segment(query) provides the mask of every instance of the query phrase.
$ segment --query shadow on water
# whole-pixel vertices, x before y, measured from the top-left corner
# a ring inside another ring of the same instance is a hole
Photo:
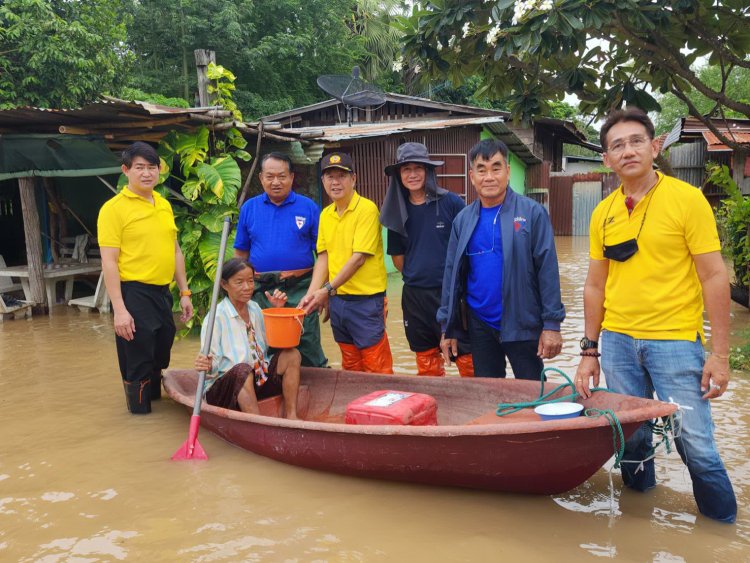
[[[687,474],[676,453],[658,455],[658,487],[645,495],[624,491],[615,473],[611,492],[606,468],[581,486],[563,495],[539,497],[426,487],[337,476],[289,466],[242,451],[203,431],[200,438],[210,457],[209,462],[172,463],[168,458],[185,439],[189,413],[166,398],[146,418],[127,415],[116,367],[110,316],[88,315],[57,306],[54,316],[0,324],[0,559],[10,561],[109,561],[141,558],[151,561],[349,561],[398,560],[475,561],[522,557],[526,560],[580,560],[600,558],[665,561],[695,560],[746,561],[750,542],[748,428],[750,420],[748,373],[734,373],[729,392],[714,404],[717,440],[737,493],[740,510],[737,526],[718,525],[697,515]],[[582,333],[583,314],[581,298],[587,267],[586,238],[561,238],[557,240],[568,320],[563,324],[564,353],[550,364],[572,374],[577,363],[577,341]],[[416,372],[401,326],[399,279],[390,279],[388,329],[398,372]],[[193,338],[175,343],[172,366],[191,366],[199,344]],[[732,329],[736,335],[748,327],[749,311],[733,306]],[[325,348],[334,365],[339,363],[339,353],[324,324]]]

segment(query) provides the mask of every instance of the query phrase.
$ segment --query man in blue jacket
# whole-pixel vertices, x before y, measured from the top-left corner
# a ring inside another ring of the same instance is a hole
[[[457,337],[467,332],[471,343],[476,377],[505,377],[506,356],[516,378],[539,380],[543,366],[543,359],[551,359],[558,355],[562,347],[560,325],[565,317],[565,310],[561,301],[559,271],[552,227],[546,210],[533,200],[517,194],[509,186],[510,170],[507,145],[497,140],[484,140],[473,147],[469,154],[471,183],[477,191],[478,199],[459,213],[454,220],[446,258],[441,304],[437,317],[443,333],[440,346],[446,362],[457,355]]]

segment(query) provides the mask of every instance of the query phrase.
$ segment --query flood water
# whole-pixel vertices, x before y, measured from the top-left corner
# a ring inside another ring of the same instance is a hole
[[[86,562],[128,560],[161,561],[492,561],[519,559],[530,561],[576,561],[608,558],[626,561],[750,561],[750,462],[748,458],[750,411],[750,374],[735,372],[728,392],[713,405],[718,443],[737,494],[740,510],[736,526],[719,524],[698,516],[687,473],[677,454],[660,452],[657,461],[659,486],[645,495],[622,490],[619,475],[613,474],[613,497],[606,468],[575,490],[556,496],[527,496],[412,485],[338,476],[285,465],[237,448],[202,430],[199,438],[211,459],[207,462],[172,463],[169,458],[185,439],[190,413],[167,398],[155,404],[151,416],[135,417],[127,414],[116,361],[111,315],[85,314],[59,305],[52,316],[0,323],[0,561]],[[582,334],[582,291],[587,265],[587,238],[557,239],[567,319],[563,326],[565,345],[562,355],[549,364],[572,374],[577,363],[577,342]],[[400,322],[400,281],[392,277],[388,326],[397,372],[416,373]],[[172,366],[190,367],[200,344],[190,339],[175,343]],[[732,304],[732,331],[735,345],[748,336],[749,311]],[[335,367],[341,358],[324,324],[325,348]]]

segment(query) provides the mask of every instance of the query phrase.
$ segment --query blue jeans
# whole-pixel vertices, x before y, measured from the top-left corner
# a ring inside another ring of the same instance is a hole
[[[729,524],[735,521],[737,509],[735,494],[716,447],[713,435],[713,425],[709,401],[703,399],[700,386],[705,353],[699,338],[695,341],[635,339],[623,334],[603,330],[601,338],[601,364],[609,389],[618,393],[653,399],[654,390],[661,401],[673,401],[687,408],[681,410],[681,436],[675,440],[679,455],[687,466],[692,480],[694,496],[700,512],[706,516]],[[637,463],[622,463],[622,473],[625,486],[644,492],[656,485],[653,459],[646,462],[639,472]],[[652,432],[644,423],[626,443],[623,461],[640,461],[647,457],[652,446]]]
[[[506,378],[506,356],[510,362],[515,378],[539,381],[544,367],[543,362],[537,355],[538,341],[522,341],[506,342],[501,339],[500,332],[477,317],[473,312],[469,311],[468,320],[469,334],[475,377]]]

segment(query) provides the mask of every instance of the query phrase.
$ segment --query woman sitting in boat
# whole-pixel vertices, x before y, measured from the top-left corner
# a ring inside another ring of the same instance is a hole
[[[222,269],[220,285],[227,295],[217,306],[209,357],[199,354],[195,362],[195,369],[206,372],[206,401],[212,405],[253,414],[259,414],[258,400],[283,393],[286,418],[297,419],[296,406],[300,375],[301,356],[296,348],[280,350],[272,356],[269,355],[263,318],[260,306],[251,300],[254,288],[254,269],[248,262],[234,258],[225,263]],[[277,289],[272,295],[266,291],[266,295],[273,307],[283,307],[287,300],[286,294]],[[202,343],[206,337],[207,323],[202,326],[201,337]]]

